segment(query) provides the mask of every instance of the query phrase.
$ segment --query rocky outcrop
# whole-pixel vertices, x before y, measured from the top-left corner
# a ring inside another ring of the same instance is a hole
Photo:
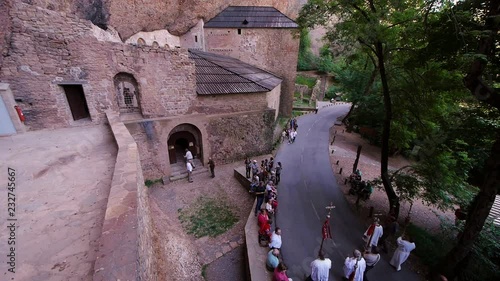
[[[120,34],[123,40],[125,40],[134,34],[141,31],[151,31],[166,28],[171,34],[178,35],[184,34],[202,18],[207,20],[213,17],[229,5],[236,6],[273,6],[291,18],[295,19],[301,6],[301,0],[290,1],[274,0],[254,0],[250,2],[243,0],[214,0],[210,1],[202,0],[159,0],[153,1],[119,0],[22,0],[23,2],[52,10],[62,11],[68,13],[73,13],[80,17],[91,21],[102,28],[112,25]]]

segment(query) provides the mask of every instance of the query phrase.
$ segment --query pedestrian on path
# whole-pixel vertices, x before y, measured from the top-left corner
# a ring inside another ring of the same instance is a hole
[[[379,240],[379,244],[381,249],[386,253],[388,253],[387,244],[387,239],[393,237],[397,233],[399,229],[399,225],[395,216],[394,217],[394,213],[390,213],[385,220],[384,224],[383,225],[383,234]]]
[[[315,109],[315,114],[317,114],[319,109],[319,105],[317,103]]]
[[[353,255],[353,257],[347,257],[344,264],[344,280],[353,281],[363,281],[363,275],[366,268],[366,263],[359,250],[354,250]]]
[[[211,177],[214,178],[215,176],[214,170],[215,166],[215,164],[212,158],[209,158],[209,159],[208,163],[211,174]]]
[[[306,281],[328,281],[329,277],[329,270],[331,269],[332,263],[330,259],[326,258],[323,252],[324,251],[320,251],[318,255],[318,258],[311,262],[310,267],[311,265],[311,274]]]
[[[403,237],[399,237],[397,240],[398,247],[394,253],[394,254],[390,262],[390,264],[398,271],[402,270],[401,269],[401,265],[406,261],[410,254],[410,252],[416,248],[416,246],[412,238],[407,239],[409,240],[404,240]]]
[[[252,176],[254,176],[258,174],[259,172],[257,161],[258,160],[253,160],[251,166],[252,172]]]
[[[193,182],[192,175],[193,168],[191,163],[189,162],[187,162],[186,165],[186,167],[188,175],[188,182],[191,182],[189,183]]]
[[[365,247],[367,250],[371,250],[372,248],[377,246],[380,238],[383,234],[383,228],[380,224],[379,222],[380,222],[378,218],[375,218],[373,224],[368,228],[364,234],[364,236],[367,240],[365,241],[367,242]]]
[[[373,247],[372,251],[367,250],[363,255],[364,260],[365,258],[366,265],[366,269],[364,272],[364,280],[367,281],[368,281],[368,279],[366,275],[368,271],[369,271],[380,261],[381,257],[379,253],[379,251],[377,247]]]

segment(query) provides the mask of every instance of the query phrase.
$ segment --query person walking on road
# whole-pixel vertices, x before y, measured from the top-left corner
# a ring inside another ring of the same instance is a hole
[[[379,251],[377,247],[373,247],[372,251],[367,250],[363,255],[364,260],[365,258],[366,265],[366,269],[364,272],[364,280],[367,281],[368,281],[366,274],[380,261],[381,257],[379,253]]]
[[[213,178],[215,177],[214,169],[215,167],[215,164],[212,158],[209,158],[209,159],[208,163],[212,179]]]
[[[397,243],[398,247],[394,253],[390,263],[397,271],[401,271],[401,265],[406,261],[410,254],[410,252],[416,248],[416,246],[411,237],[407,240],[404,240],[402,236],[397,239]]]
[[[366,268],[366,263],[359,250],[354,250],[353,257],[347,257],[344,264],[344,280],[353,281],[363,281],[363,275]]]
[[[330,259],[326,258],[325,257],[323,251],[319,251],[318,258],[311,262],[310,267],[311,265],[311,274],[306,281],[328,281],[329,277],[329,270],[331,269],[332,263]]]
[[[364,234],[364,235],[367,239],[366,249],[371,251],[372,248],[377,246],[380,238],[383,234],[383,229],[379,222],[379,218],[375,218],[373,223],[367,230]]]

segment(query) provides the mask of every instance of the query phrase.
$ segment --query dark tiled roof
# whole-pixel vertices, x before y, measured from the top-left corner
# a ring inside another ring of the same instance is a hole
[[[299,26],[292,20],[273,7],[257,6],[229,6],[216,16],[203,25],[206,28],[296,28]]]
[[[189,50],[189,57],[194,60],[195,65],[197,93],[201,95],[220,94],[245,93],[266,92],[270,91],[280,84],[282,79],[268,72],[231,57],[195,50]]]

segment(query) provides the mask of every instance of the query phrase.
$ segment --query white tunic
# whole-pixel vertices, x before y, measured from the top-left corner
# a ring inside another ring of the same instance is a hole
[[[344,277],[348,279],[351,274],[354,270],[356,265],[356,258],[352,257],[347,257],[344,264]],[[366,264],[365,260],[362,258],[357,262],[357,266],[354,278],[354,281],[363,281],[363,278],[364,272],[366,268]]]
[[[398,247],[394,253],[394,254],[390,262],[391,265],[394,266],[399,272],[401,269],[401,264],[405,262],[409,256],[411,251],[415,249],[416,247],[415,243],[410,242],[402,239],[400,236],[397,240]]]
[[[370,245],[369,243],[368,247],[377,246],[379,238],[383,235],[383,227],[379,225],[377,226],[375,226],[374,231],[371,237],[371,240],[369,237],[369,239]]]
[[[330,259],[326,258],[324,260],[318,259],[312,261],[310,265],[312,270],[311,277],[312,281],[328,281],[329,277],[329,271],[331,268],[332,263]]]

